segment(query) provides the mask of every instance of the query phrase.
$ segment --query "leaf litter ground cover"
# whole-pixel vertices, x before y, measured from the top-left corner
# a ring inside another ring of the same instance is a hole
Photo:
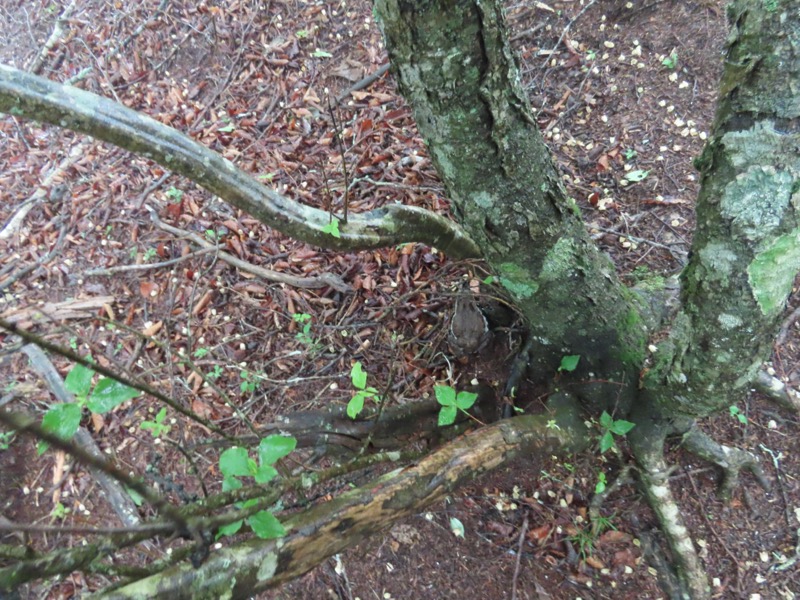
[[[0,271],[4,315],[49,331],[53,340],[91,354],[100,364],[125,366],[211,422],[238,436],[278,415],[351,402],[353,364],[360,362],[370,387],[401,403],[434,396],[436,384],[460,389],[473,379],[502,384],[511,348],[499,338],[490,353],[457,362],[449,358],[445,341],[449,308],[464,274],[475,288],[486,275],[478,263],[451,263],[435,249],[414,245],[341,255],[301,244],[263,226],[156,164],[68,132],[4,118],[0,154],[3,235]],[[446,213],[449,206],[405,104],[388,75],[347,94],[353,85],[382,66],[386,58],[368,4],[226,2],[214,4],[142,2],[124,9],[88,0],[75,3],[66,34],[46,55],[41,74],[110,96],[186,133],[294,199],[343,214],[344,202],[355,212],[398,201]],[[593,235],[629,280],[675,273],[688,253],[697,180],[692,166],[710,126],[724,35],[723,13],[717,3],[598,2],[508,3],[508,15],[526,86],[557,164]],[[523,460],[340,556],[268,597],[419,598],[540,598],[662,598],[643,551],[658,540],[654,518],[630,486],[613,493],[594,522],[589,519],[590,499],[600,483],[612,484],[625,460],[614,448],[603,454],[531,466]],[[676,491],[720,597],[784,597],[800,588],[796,569],[776,573],[777,556],[794,554],[798,492],[796,438],[790,433],[798,421],[754,397],[741,410],[747,424],[723,414],[704,425],[718,439],[761,455],[777,485],[768,495],[747,479],[728,506],[714,497],[715,472],[674,452]],[[190,447],[208,438],[207,432],[143,396],[83,422],[102,449],[177,501],[202,495],[201,480],[212,490],[222,485],[217,448],[199,452],[200,461],[188,465],[174,444]],[[15,522],[110,527],[117,523],[89,473],[53,450],[38,458],[33,443],[12,437],[0,456],[3,516]],[[55,27],[60,5],[25,7],[1,0],[0,61],[30,66]],[[4,398],[41,415],[54,402],[50,391],[20,353],[3,356]],[[291,287],[230,265],[224,255],[307,281],[327,273],[345,286]],[[786,382],[800,384],[796,329],[791,326],[773,355],[773,368]],[[65,597],[105,585],[105,576],[75,576],[28,590],[32,597]],[[80,535],[31,535],[35,550],[80,544]],[[520,389],[519,405],[538,411],[541,390]],[[163,556],[157,547],[132,550],[125,559],[147,561]],[[214,247],[210,250],[162,225],[192,233]],[[74,366],[54,358],[63,377]],[[453,519],[463,526],[463,538],[454,535]],[[14,220],[27,201],[30,212]]]

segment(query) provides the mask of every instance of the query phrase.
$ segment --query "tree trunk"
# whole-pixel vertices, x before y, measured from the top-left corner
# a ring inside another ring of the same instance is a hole
[[[400,88],[414,110],[415,119],[445,186],[456,217],[477,245],[529,322],[535,367],[543,377],[551,379],[564,355],[581,355],[575,381],[605,381],[581,385],[584,400],[600,400],[599,404],[620,406],[621,381],[629,393],[636,389],[639,369],[645,357],[646,337],[641,302],[618,282],[612,263],[598,250],[588,236],[575,201],[567,197],[532,114],[510,48],[499,1],[427,0],[415,2],[376,0],[375,7]]]

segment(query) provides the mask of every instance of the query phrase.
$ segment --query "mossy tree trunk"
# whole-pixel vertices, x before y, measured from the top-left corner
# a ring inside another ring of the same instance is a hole
[[[638,300],[619,283],[610,260],[599,252],[587,234],[575,202],[567,196],[534,119],[519,80],[499,2],[428,0],[413,2],[378,0],[374,5],[401,90],[413,108],[416,121],[451,200],[454,214],[481,251],[529,322],[535,370],[552,377],[563,355],[581,355],[576,381],[606,379],[604,383],[584,384],[581,396],[619,406],[620,383],[633,384],[626,389],[635,390],[639,369],[644,359],[646,335]]]
[[[563,354],[581,354],[581,367],[575,378],[607,381],[604,391],[619,400],[620,383],[639,405],[656,400],[663,412],[694,416],[706,416],[736,401],[752,382],[768,352],[800,262],[800,230],[797,223],[799,158],[796,117],[800,93],[786,82],[799,81],[797,19],[790,2],[740,3],[731,9],[733,28],[715,133],[702,158],[703,187],[698,204],[698,226],[691,261],[682,278],[681,306],[667,341],[654,357],[647,356],[646,337],[657,333],[638,296],[621,286],[610,264],[589,239],[574,200],[567,197],[531,113],[508,42],[500,3],[494,0],[429,0],[411,3],[400,0],[376,0],[375,7],[402,92],[413,107],[417,124],[447,189],[457,219],[473,239],[529,321],[537,366],[549,375]],[[646,394],[639,394],[640,383],[646,383]],[[647,372],[645,382],[639,382],[639,372]]]

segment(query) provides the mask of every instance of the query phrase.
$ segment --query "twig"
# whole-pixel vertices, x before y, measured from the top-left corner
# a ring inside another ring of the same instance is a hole
[[[122,265],[113,267],[93,269],[89,270],[84,273],[85,276],[107,276],[122,272],[147,270],[163,268],[169,266],[203,255],[216,251],[217,247],[209,247],[200,249],[180,257],[157,263],[152,263],[128,265]]]
[[[335,105],[339,104],[347,98],[352,92],[361,90],[367,87],[377,80],[390,70],[391,64],[388,63],[378,68],[376,71],[360,80],[341,94],[335,99]]]
[[[84,140],[73,147],[70,151],[68,156],[59,162],[60,163],[44,177],[35,192],[24,202],[20,206],[15,214],[10,218],[5,226],[0,233],[0,240],[6,240],[16,234],[28,213],[39,203],[46,197],[46,189],[57,181],[75,162],[86,154],[86,150],[92,141]],[[55,187],[52,194],[56,193]]]
[[[218,251],[218,258],[241,270],[255,275],[267,280],[305,289],[317,289],[329,286],[341,292],[350,292],[352,288],[339,277],[331,273],[325,273],[312,277],[299,277],[263,268],[239,259],[223,251]],[[151,218],[160,229],[181,237],[188,239],[202,248],[217,250],[217,246],[208,242],[198,235],[173,227],[162,222],[154,209],[147,205],[143,206],[150,212]]]
[[[75,8],[75,0],[71,0],[69,4],[64,9],[55,22],[53,29],[48,39],[45,43],[40,52],[34,60],[29,69],[30,73],[39,74],[46,58],[50,51],[61,39],[64,33],[64,24],[67,22]]]
[[[525,536],[527,532],[529,517],[526,515],[520,532],[518,544],[516,561],[514,574],[513,575],[511,600],[516,600],[517,596],[517,587],[519,572],[520,574],[522,552]]]

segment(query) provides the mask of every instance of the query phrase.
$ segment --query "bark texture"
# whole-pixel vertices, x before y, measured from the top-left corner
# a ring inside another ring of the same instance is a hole
[[[756,379],[761,363],[767,359],[796,276],[800,270],[800,64],[800,24],[797,2],[772,0],[761,2],[737,1],[728,8],[731,25],[720,100],[711,139],[698,163],[703,179],[697,205],[697,225],[690,262],[682,277],[682,308],[673,325],[668,341],[661,348],[646,383],[666,412],[705,417],[736,402]]]
[[[639,301],[617,281],[613,265],[588,238],[576,203],[566,195],[530,109],[509,44],[500,2],[475,0],[378,0],[374,5],[401,90],[413,108],[416,122],[446,187],[456,217],[477,245],[529,321],[536,364],[543,377],[552,377],[563,355],[578,354],[582,357],[574,379],[587,382],[602,373],[608,383],[585,384],[581,392],[585,398],[619,401],[620,382],[635,382],[645,351],[646,334]]]

